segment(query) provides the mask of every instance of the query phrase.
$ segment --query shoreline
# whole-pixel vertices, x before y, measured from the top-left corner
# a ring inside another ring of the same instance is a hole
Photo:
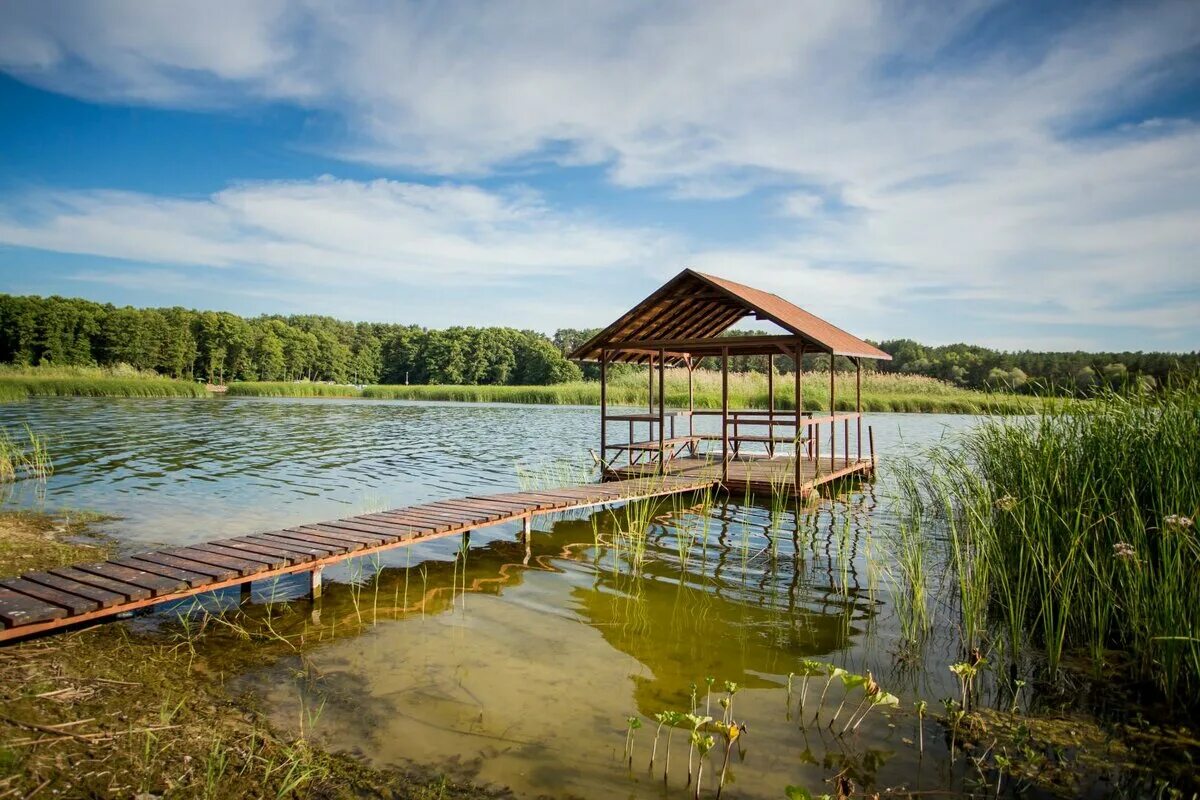
[[[2,376],[0,380],[0,402],[20,402],[34,397],[187,398],[233,397],[391,400],[591,407],[599,407],[599,385],[595,382],[524,386],[496,385],[351,385],[295,382],[233,382],[221,387],[223,392],[209,392],[203,384],[170,379],[91,378],[83,379]],[[1043,403],[1038,397],[1010,394],[991,394],[939,384],[913,382],[922,390],[876,389],[864,380],[862,410],[867,413],[1025,414],[1034,411]],[[766,392],[760,392],[752,377],[739,376],[737,391],[731,391],[733,405],[746,409],[767,409]],[[647,403],[645,385],[622,383],[609,386],[609,403],[615,406],[639,407]],[[828,412],[828,395],[823,386],[811,380],[804,390],[804,409]],[[840,379],[835,403],[837,411],[855,411],[852,383]],[[720,407],[720,394],[702,386],[694,395],[695,409],[712,410]],[[687,389],[668,385],[665,397],[667,407],[678,411],[688,407]],[[792,410],[791,398],[781,397],[775,408],[781,411]]]

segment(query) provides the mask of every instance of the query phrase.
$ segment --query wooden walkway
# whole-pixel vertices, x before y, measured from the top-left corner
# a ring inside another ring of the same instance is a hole
[[[321,568],[342,560],[512,521],[523,521],[523,535],[529,536],[531,517],[702,490],[717,484],[709,475],[668,475],[594,484],[488,495],[473,495],[327,522],[130,555],[103,562],[73,565],[0,580],[0,641],[12,640],[229,587],[242,586],[245,591],[252,582],[300,572],[311,572],[313,597],[319,597]]]
[[[666,467],[668,476],[707,479],[721,484],[734,498],[746,492],[767,495],[778,492],[788,496],[810,497],[822,485],[853,475],[869,476],[874,473],[876,466],[874,459],[839,455],[831,459],[827,456],[817,459],[801,457],[800,466],[800,487],[795,488],[795,460],[791,455],[772,458],[739,458],[730,460],[726,476],[723,481],[720,459],[684,456],[668,459]],[[607,474],[616,480],[626,480],[659,473],[658,463],[613,466]]]

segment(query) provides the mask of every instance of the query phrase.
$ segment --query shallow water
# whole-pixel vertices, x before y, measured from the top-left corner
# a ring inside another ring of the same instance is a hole
[[[738,683],[733,715],[748,730],[731,751],[725,797],[780,797],[789,783],[830,792],[826,779],[846,768],[860,787],[957,788],[970,778],[962,758],[952,766],[940,730],[927,722],[924,756],[917,751],[914,715],[872,711],[856,731],[837,736],[862,694],[851,693],[836,728],[826,725],[845,693],[835,681],[818,722],[811,719],[823,679],[812,680],[805,714],[799,714],[799,678],[788,701],[787,677],[806,657],[872,675],[908,709],[913,699],[951,697],[959,688],[947,669],[958,641],[944,619],[919,655],[897,661],[900,634],[886,549],[894,525],[885,482],[873,488],[853,486],[801,513],[736,502],[707,510],[660,503],[640,569],[617,534],[630,526],[610,512],[538,519],[528,555],[510,524],[474,532],[465,561],[454,556],[459,543],[442,539],[331,569],[318,625],[305,602],[291,603],[275,623],[280,631],[307,630],[304,658],[286,656],[273,668],[245,676],[239,685],[261,697],[277,723],[383,765],[420,763],[512,788],[519,796],[685,796],[688,748],[684,730],[673,735],[669,789],[662,788],[665,732],[653,777],[648,768],[656,712],[691,709],[693,687],[716,717],[725,681]],[[596,434],[596,409],[314,400],[38,400],[0,407],[0,424],[48,433],[57,471],[42,487],[26,482],[13,488],[9,504],[91,509],[121,517],[107,528],[129,549],[271,528],[484,490],[518,488],[517,466],[563,461],[586,465]],[[868,415],[883,462],[973,421],[962,416]],[[301,579],[256,586],[255,599],[300,597]],[[633,769],[623,762],[626,717],[639,717]],[[705,766],[705,792],[711,796],[725,754],[719,746]]]

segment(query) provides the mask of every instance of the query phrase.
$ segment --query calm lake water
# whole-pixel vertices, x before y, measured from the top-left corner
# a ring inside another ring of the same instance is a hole
[[[877,486],[848,486],[810,509],[772,516],[769,506],[731,502],[708,510],[660,505],[640,571],[615,544],[623,525],[620,515],[582,513],[538,520],[528,555],[509,524],[475,532],[465,559],[456,556],[458,540],[430,542],[330,570],[318,624],[299,599],[278,614],[278,631],[307,631],[303,655],[283,654],[275,667],[242,676],[237,686],[259,696],[277,724],[382,765],[421,764],[510,788],[519,796],[686,797],[688,746],[684,730],[673,734],[669,785],[663,788],[664,731],[653,776],[647,771],[657,712],[690,709],[693,684],[717,717],[720,692],[706,699],[706,678],[738,684],[733,716],[748,728],[730,753],[725,797],[780,798],[790,783],[819,793],[833,790],[825,781],[844,769],[863,788],[958,789],[977,777],[961,757],[952,765],[941,729],[927,720],[922,757],[914,714],[871,712],[856,731],[837,736],[862,694],[852,693],[834,730],[826,724],[845,694],[838,682],[830,690],[819,722],[811,720],[823,678],[810,684],[806,712],[798,712],[799,679],[789,699],[786,677],[808,658],[872,675],[904,703],[955,696],[959,687],[945,666],[957,659],[950,612],[935,611],[935,632],[922,651],[899,659],[900,635],[887,548],[896,525],[888,499],[886,462],[973,422],[962,416],[869,414],[885,473]],[[0,407],[0,425],[48,433],[56,472],[43,486],[24,482],[11,488],[8,506],[90,509],[120,518],[104,527],[128,550],[287,526],[468,493],[519,489],[518,469],[565,463],[587,467],[597,438],[597,409],[356,401],[229,399],[204,400],[39,399]],[[300,579],[256,587],[255,599],[301,597]],[[725,755],[722,745],[705,765],[703,790],[711,797]],[[644,723],[635,733],[632,771],[623,756],[627,716]]]

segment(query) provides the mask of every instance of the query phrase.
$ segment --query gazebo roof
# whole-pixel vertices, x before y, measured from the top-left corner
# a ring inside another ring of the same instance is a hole
[[[891,360],[887,353],[774,294],[718,277],[685,269],[613,323],[571,353],[570,358],[577,360],[598,360],[604,350],[612,361],[647,362],[661,349],[671,362],[721,354],[726,347],[731,355],[762,355],[781,352],[792,356],[797,345],[802,345],[807,352],[821,352],[854,358]],[[722,336],[725,332],[746,317],[769,321],[786,331],[786,335],[740,336]]]

